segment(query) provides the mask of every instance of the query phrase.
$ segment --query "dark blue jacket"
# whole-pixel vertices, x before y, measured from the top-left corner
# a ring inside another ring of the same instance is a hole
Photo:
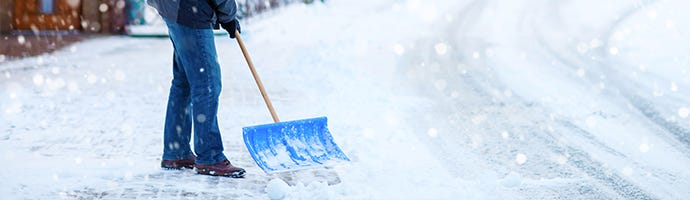
[[[204,29],[217,28],[219,23],[228,23],[235,19],[237,10],[235,0],[147,0],[148,4],[157,9],[160,15],[166,19],[170,20],[189,27]]]

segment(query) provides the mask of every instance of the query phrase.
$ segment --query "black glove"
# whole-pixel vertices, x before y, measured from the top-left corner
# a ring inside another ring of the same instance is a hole
[[[238,20],[236,19],[226,23],[221,23],[221,27],[226,30],[229,34],[230,38],[236,38],[235,34],[235,30],[236,30],[241,33],[241,28]]]

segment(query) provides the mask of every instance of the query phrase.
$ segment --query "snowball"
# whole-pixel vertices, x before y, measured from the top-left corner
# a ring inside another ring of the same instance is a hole
[[[265,190],[268,195],[270,199],[274,200],[281,199],[285,198],[285,197],[287,193],[290,188],[287,183],[286,184],[283,180],[275,178],[268,182]]]
[[[506,187],[516,187],[522,184],[522,178],[520,174],[516,172],[511,172],[501,181],[502,185]]]

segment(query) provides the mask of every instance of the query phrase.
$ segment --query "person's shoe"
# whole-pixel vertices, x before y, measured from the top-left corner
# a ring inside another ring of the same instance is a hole
[[[222,162],[210,165],[205,165],[197,164],[195,165],[197,172],[197,173],[205,175],[218,176],[223,176],[235,178],[243,178],[245,175],[245,170],[234,166],[227,160],[222,161]]]
[[[182,168],[192,169],[194,168],[196,156],[192,156],[192,157],[186,159],[178,160],[163,160],[161,163],[161,167],[165,169],[184,169]]]

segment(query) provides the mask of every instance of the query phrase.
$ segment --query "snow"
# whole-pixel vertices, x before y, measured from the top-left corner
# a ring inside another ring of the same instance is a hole
[[[290,190],[290,186],[282,180],[277,178],[270,181],[269,181],[266,187],[266,194],[267,192],[269,198],[273,200],[284,199],[284,198],[289,191]]]
[[[500,182],[504,185],[503,186],[511,188],[516,187],[517,187],[522,183],[522,179],[521,175],[515,172],[511,172]]]
[[[55,53],[17,60],[0,61],[0,160],[7,167],[0,171],[0,191],[7,199],[143,198],[254,199],[687,199],[690,182],[689,96],[690,82],[689,37],[688,2],[678,0],[656,1],[582,1],[408,0],[335,0],[309,5],[295,4],[244,21],[244,40],[281,119],[300,119],[328,115],[330,133],[352,162],[328,169],[340,175],[337,185],[298,172],[288,186],[279,175],[265,175],[253,162],[242,142],[241,127],[272,122],[235,42],[225,37],[216,37],[224,87],[220,98],[219,123],[228,157],[233,164],[248,169],[247,179],[233,179],[195,175],[192,170],[166,171],[159,169],[164,114],[171,73],[172,48],[169,39],[143,39],[113,36],[87,40]],[[207,116],[196,116],[197,121]]]

